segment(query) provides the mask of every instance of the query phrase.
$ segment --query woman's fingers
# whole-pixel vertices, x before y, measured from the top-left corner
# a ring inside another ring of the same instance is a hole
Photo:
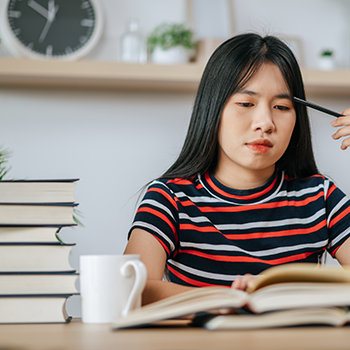
[[[242,289],[240,288],[241,284],[241,276],[237,276],[235,280],[233,282],[231,286],[232,288],[237,289]]]
[[[335,133],[332,135],[332,139],[337,140],[343,137],[346,137],[342,142],[341,147],[342,150],[348,149],[346,148],[350,146],[350,137],[348,137],[346,136],[350,136],[350,126],[346,126],[341,128]]]
[[[350,117],[349,112],[350,114],[350,109],[348,109],[343,112],[344,116],[345,117],[340,117],[335,120],[332,121],[331,124],[334,127],[340,127],[332,136],[333,139],[337,140],[343,137],[347,137],[342,141],[341,147],[342,151],[350,147]]]
[[[246,290],[249,285],[251,284],[254,279],[254,276],[250,274],[246,274],[243,276],[238,276],[232,284],[231,287],[235,289]]]

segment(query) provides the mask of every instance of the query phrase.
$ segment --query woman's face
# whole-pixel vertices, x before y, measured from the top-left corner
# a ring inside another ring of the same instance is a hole
[[[291,94],[278,67],[271,63],[265,63],[253,77],[246,84],[242,89],[231,96],[225,106],[221,117],[218,136],[219,147],[218,164],[214,174],[220,181],[228,186],[236,188],[250,188],[259,186],[265,183],[273,174],[277,160],[283,155],[289,143],[296,121],[296,113],[294,109]]]

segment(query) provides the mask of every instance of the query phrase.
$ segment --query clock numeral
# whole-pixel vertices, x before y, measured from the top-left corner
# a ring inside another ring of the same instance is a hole
[[[34,43],[32,42],[28,44],[27,47],[28,49],[32,50],[34,46]]]
[[[80,26],[87,27],[92,27],[94,26],[94,22],[96,22],[92,19],[84,19],[82,20],[81,20],[80,24],[82,25]]]
[[[13,30],[14,34],[17,36],[21,33],[21,29],[20,28],[16,28],[18,29]]]
[[[12,11],[14,10],[8,12],[8,17],[13,18],[20,18],[22,14],[20,11]]]
[[[84,1],[81,5],[81,9],[86,9],[91,7],[91,5],[89,1]]]
[[[73,51],[71,47],[69,46],[65,48],[65,53],[68,54],[72,53]]]
[[[47,46],[46,51],[46,56],[51,57],[53,52],[53,47],[54,46],[51,45]]]
[[[85,36],[80,36],[79,40],[81,44],[83,44],[89,39]]]

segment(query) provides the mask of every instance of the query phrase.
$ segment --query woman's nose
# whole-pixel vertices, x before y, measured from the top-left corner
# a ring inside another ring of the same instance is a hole
[[[272,112],[269,108],[260,108],[262,109],[257,109],[252,123],[252,127],[254,131],[259,130],[260,130],[265,133],[270,133],[274,131],[275,129],[275,125],[273,121]]]

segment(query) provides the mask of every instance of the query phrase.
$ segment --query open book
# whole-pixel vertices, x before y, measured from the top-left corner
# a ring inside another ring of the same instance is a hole
[[[243,314],[215,315],[205,315],[196,317],[193,321],[192,325],[204,327],[209,330],[224,329],[243,329],[266,328],[271,328],[292,326],[315,325],[325,325],[337,327],[342,326],[350,322],[350,313],[348,308],[332,307],[325,307],[321,308],[315,307],[304,308],[292,309],[260,314]]]
[[[204,327],[209,330],[223,329],[243,329],[266,328],[271,328],[292,326],[315,325],[325,325],[337,327],[342,326],[350,322],[350,313],[348,308],[332,307],[310,307],[304,308],[292,309],[260,314],[239,314],[217,315],[204,315],[196,317],[193,321],[191,325]]]
[[[223,310],[248,310],[253,314],[259,314],[275,311],[305,309],[318,308],[343,307],[350,306],[350,269],[335,267],[323,267],[310,264],[289,264],[273,267],[266,270],[254,280],[254,284],[247,292],[223,287],[212,287],[198,288],[148,305],[130,312],[127,317],[116,320],[113,325],[114,329],[137,327],[156,323],[160,321],[191,316],[206,313],[216,315],[220,314]]]

